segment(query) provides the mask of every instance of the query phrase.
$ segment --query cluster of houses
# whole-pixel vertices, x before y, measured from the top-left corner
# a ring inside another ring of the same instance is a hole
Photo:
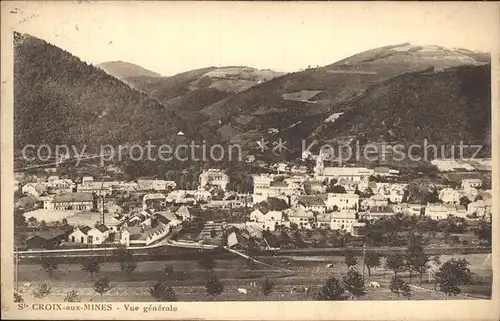
[[[274,231],[280,227],[296,227],[302,229],[329,229],[357,235],[364,226],[364,222],[401,213],[420,216],[424,215],[433,219],[445,219],[451,216],[469,219],[480,218],[491,219],[491,190],[482,190],[482,181],[477,179],[464,179],[460,187],[456,189],[445,186],[438,192],[439,202],[424,205],[404,202],[409,184],[398,182],[399,171],[384,167],[369,168],[361,167],[325,167],[322,155],[316,157],[316,164],[311,172],[304,166],[291,166],[286,163],[274,164],[274,174],[253,174],[253,192],[249,194],[238,193],[227,190],[229,176],[220,169],[207,169],[199,175],[199,188],[192,190],[180,190],[174,181],[140,179],[135,182],[111,181],[95,181],[91,176],[84,176],[79,183],[55,176],[26,184],[20,188],[22,194],[35,201],[36,210],[23,213],[29,224],[42,221],[63,223],[51,228],[38,231],[27,238],[28,248],[49,247],[63,243],[69,246],[81,246],[109,244],[122,244],[126,246],[149,246],[162,241],[181,224],[192,220],[194,207],[200,210],[223,210],[248,207],[250,215],[238,225],[254,232],[263,230]],[[116,199],[118,195],[139,195],[140,199],[136,206],[124,209]],[[262,206],[272,198],[280,200],[284,205],[279,209]],[[202,231],[209,236],[221,226],[215,223]],[[377,176],[391,179],[385,180],[371,180]]]
[[[278,227],[296,225],[303,229],[326,228],[348,232],[355,236],[364,225],[364,221],[390,216],[400,213],[419,216],[423,215],[438,220],[445,219],[451,216],[467,219],[482,218],[491,221],[491,190],[481,190],[482,181],[478,179],[464,179],[459,190],[444,186],[439,192],[439,202],[425,205],[404,202],[409,184],[397,182],[399,171],[385,167],[377,167],[372,169],[361,167],[325,167],[323,157],[317,155],[313,175],[309,175],[301,166],[290,167],[285,163],[274,165],[279,174],[262,174],[253,176],[253,203],[265,202],[268,198],[279,198],[286,202],[289,208],[281,211],[272,210],[268,211],[256,208],[251,214],[247,225],[273,231]],[[378,182],[369,178],[374,177],[392,178],[388,182]],[[470,201],[464,204],[464,197]]]
[[[425,214],[434,219],[445,219],[449,216],[452,216],[464,218],[484,218],[491,222],[491,215],[492,201],[491,190],[481,190],[483,183],[480,179],[463,179],[459,189],[454,189],[450,187],[446,187],[440,190],[438,194],[441,203],[437,203],[427,204],[425,210]]]

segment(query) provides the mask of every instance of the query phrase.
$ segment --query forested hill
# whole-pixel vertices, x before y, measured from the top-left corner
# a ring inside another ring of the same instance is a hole
[[[435,72],[418,72],[401,75],[369,89],[361,96],[345,103],[353,106],[333,123],[323,123],[313,136],[321,140],[336,139],[341,141],[350,136],[368,142],[393,142],[408,145],[414,143],[422,144],[425,138],[429,143],[440,145],[458,146],[461,141],[465,144],[476,144],[483,145],[482,156],[489,156],[491,141],[491,85],[490,80],[491,66],[489,64],[476,66],[461,66]]]
[[[162,105],[144,94],[131,88],[102,70],[86,63],[69,53],[36,37],[15,32],[14,37],[14,144],[17,151],[27,144],[47,144],[51,145],[62,144],[97,146],[101,144],[118,144],[149,141],[165,141],[174,137],[178,130],[176,116]]]

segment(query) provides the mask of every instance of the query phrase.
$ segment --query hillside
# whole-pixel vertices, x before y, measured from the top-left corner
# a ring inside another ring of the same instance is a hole
[[[254,132],[265,133],[269,128],[286,129],[280,136],[295,141],[300,137],[307,137],[333,113],[344,112],[357,107],[357,101],[366,91],[394,78],[405,74],[426,71],[431,72],[429,77],[434,78],[432,71],[437,72],[459,66],[481,66],[489,63],[489,55],[461,49],[450,49],[434,46],[413,46],[409,44],[383,47],[365,52],[324,67],[314,68],[281,76],[215,103],[202,110],[206,118],[203,127],[216,129],[231,127],[231,140],[251,141],[255,137]],[[447,99],[439,90],[433,93],[441,99]],[[420,101],[416,99],[413,105],[426,104],[425,100]],[[405,122],[409,127],[413,126],[409,117]],[[459,130],[456,130],[449,134],[452,138]],[[488,76],[483,81],[489,82]],[[457,91],[458,95],[464,93]],[[414,108],[408,104],[408,108]]]
[[[237,142],[249,148],[256,148],[255,141],[264,137],[285,139],[290,149],[299,150],[303,138],[316,139],[326,142],[338,142],[357,138],[365,142],[411,143],[426,138],[433,144],[479,143],[489,145],[491,129],[490,74],[489,55],[462,49],[448,49],[436,46],[414,46],[407,44],[378,48],[355,55],[330,65],[288,74],[237,66],[203,68],[168,77],[141,76],[124,78],[123,82],[103,71],[40,39],[15,33],[14,95],[15,146],[17,150],[26,144],[63,144],[88,145],[133,143],[146,141],[163,142],[181,139],[175,135],[180,130],[186,134],[185,139],[206,140],[210,142]]]
[[[192,135],[199,133],[198,128],[200,124],[207,120],[206,116],[199,112],[205,108],[217,102],[284,74],[268,70],[260,70],[253,68],[241,66],[230,66],[226,67],[210,67],[188,71],[169,77],[133,77],[122,79],[130,86],[148,94],[149,96],[158,101],[171,110],[176,112],[177,116],[185,122],[183,132],[191,132]]]
[[[150,139],[156,141],[169,139],[178,131],[176,115],[144,94],[132,89],[117,79],[109,75],[102,70],[86,63],[67,52],[42,40],[26,34],[14,33],[14,142],[16,150],[27,144],[47,144],[51,145],[62,144],[81,146],[87,144],[89,149],[97,147],[101,144],[117,144],[143,142]]]
[[[120,61],[112,61],[110,62],[105,62],[97,65],[97,67],[101,68],[107,73],[121,80],[132,77],[161,77],[161,75],[155,72],[149,70],[137,65],[131,63]]]
[[[459,146],[461,140],[466,144],[478,144],[489,146],[491,133],[491,102],[490,65],[481,65],[477,66],[460,66],[439,71],[410,73],[402,75],[370,88],[358,98],[345,102],[343,106],[347,111],[332,123],[323,123],[313,134],[311,138],[327,141],[339,142],[354,137],[364,142],[376,142],[397,143],[407,145],[417,143],[423,145],[424,139],[433,144],[445,144],[448,151],[451,145]],[[485,148],[483,152],[489,152],[489,148]]]

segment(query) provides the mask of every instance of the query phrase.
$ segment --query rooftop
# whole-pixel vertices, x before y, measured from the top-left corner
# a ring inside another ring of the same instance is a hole
[[[303,196],[299,196],[298,201],[299,203],[304,205],[305,206],[325,206],[325,204],[321,197],[314,195],[301,195]]]
[[[78,192],[74,193],[68,193],[57,195],[53,198],[55,203],[60,202],[92,202],[93,200],[93,195],[89,193]]]

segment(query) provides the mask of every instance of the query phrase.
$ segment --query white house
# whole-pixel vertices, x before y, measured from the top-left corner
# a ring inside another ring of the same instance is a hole
[[[78,192],[76,193],[69,193],[61,194],[54,196],[54,210],[72,210],[91,211],[94,207],[94,199],[93,195],[89,193]]]
[[[474,214],[478,217],[488,217],[491,213],[492,203],[491,199],[488,199],[484,200],[480,200],[473,202],[469,203],[467,207],[467,211],[469,215],[474,215]]]
[[[139,190],[148,191],[164,192],[168,190],[169,189],[175,189],[177,184],[173,181],[163,180],[154,179],[156,180],[144,179],[139,179],[138,178],[137,183]]]
[[[250,213],[250,221],[257,222],[263,222],[264,220],[264,214],[258,209],[256,209]]]
[[[54,197],[52,196],[41,196],[37,198],[37,199],[38,202],[42,202],[43,204],[43,208],[47,210],[53,210],[54,208]]]
[[[209,170],[205,170],[200,174],[199,178],[200,184],[201,187],[205,187],[207,185],[212,185],[219,186],[222,190],[226,190],[226,187],[229,182],[229,176],[223,172],[219,169],[207,169]]]
[[[338,211],[352,209],[358,210],[359,195],[355,194],[337,193],[327,193],[326,206],[328,211],[332,211],[336,209]]]
[[[395,215],[394,210],[391,206],[387,206],[385,207],[373,207],[368,210],[369,211],[361,212],[359,213],[359,217],[364,219],[373,220],[378,219],[384,217],[389,217]]]
[[[310,229],[312,229],[315,225],[315,221],[313,212],[309,211],[307,211],[302,207],[295,207],[285,211],[286,216],[287,214],[288,219],[291,223],[295,223],[299,228]]]
[[[164,194],[158,193],[152,193],[150,194],[146,194],[143,198],[143,209],[151,208],[160,209],[164,206],[165,203],[167,198]]]
[[[270,187],[271,183],[273,180],[273,176],[271,175],[262,174],[260,175],[253,175],[253,198],[256,203],[257,201],[257,203],[261,201],[266,200],[270,192]]]
[[[130,244],[130,233],[129,229],[125,228],[121,230],[120,235],[120,244],[122,244],[126,246],[129,246]]]
[[[282,212],[280,211],[269,211],[264,215],[264,219],[262,223],[262,228],[266,230],[275,231],[276,227],[282,224]]]
[[[82,178],[82,185],[90,184],[94,182],[94,180],[92,176],[85,176],[83,177]]]
[[[49,182],[49,189],[54,193],[65,193],[72,192],[74,187],[75,187],[75,183],[70,179],[57,179]]]
[[[250,222],[259,223],[255,225],[265,230],[274,231],[276,227],[282,224],[283,213],[280,211],[269,211],[264,214],[259,209],[255,209],[250,215]]]
[[[390,192],[389,197],[390,202],[393,203],[399,204],[400,203],[404,200],[403,199],[404,192],[400,190],[396,189],[392,189]]]
[[[426,206],[419,204],[401,203],[403,204],[397,204],[393,206],[393,208],[395,212],[404,214],[412,216],[412,215],[419,216],[421,215],[422,209]]]
[[[83,226],[85,227],[80,227],[73,230],[73,232],[69,235],[68,240],[68,241],[72,243],[76,243],[87,244],[88,242],[88,235],[87,233],[92,229],[88,226]]]
[[[426,205],[425,211],[425,215],[433,219],[438,220],[446,219],[451,216],[466,218],[467,214],[467,211],[464,206],[461,205],[449,204],[431,203]]]
[[[101,224],[91,229],[87,232],[88,239],[88,243],[91,244],[101,244],[105,242],[109,235],[109,228],[102,224]]]
[[[169,225],[173,227],[175,227],[181,224],[182,222],[180,217],[179,217],[174,213],[170,211],[160,211],[162,212],[157,212],[156,211],[155,216],[158,220],[159,221],[165,225]]]
[[[460,200],[460,192],[451,188],[443,188],[439,193],[439,198],[443,203],[450,204],[458,204]]]
[[[28,183],[23,186],[22,185],[21,191],[23,194],[30,195],[36,197],[38,197],[45,193],[48,189],[46,185],[45,184],[33,183]]]
[[[343,210],[345,211],[331,213],[331,223],[330,228],[333,230],[343,230],[348,232],[351,233],[353,229],[354,224],[357,223],[356,215],[356,211],[350,210]]]
[[[315,175],[315,179],[323,181],[325,179],[329,181],[333,179],[339,180],[344,179],[348,180],[352,182],[359,183],[364,181],[368,181],[370,176],[375,172],[371,169],[360,167],[324,167],[324,162],[323,157],[317,157],[316,161],[316,165],[314,169]]]
[[[157,226],[147,233],[146,240],[146,245],[149,245],[153,243],[158,240],[162,239],[164,237],[169,233],[171,229],[170,225],[166,225],[160,224],[162,225]]]

